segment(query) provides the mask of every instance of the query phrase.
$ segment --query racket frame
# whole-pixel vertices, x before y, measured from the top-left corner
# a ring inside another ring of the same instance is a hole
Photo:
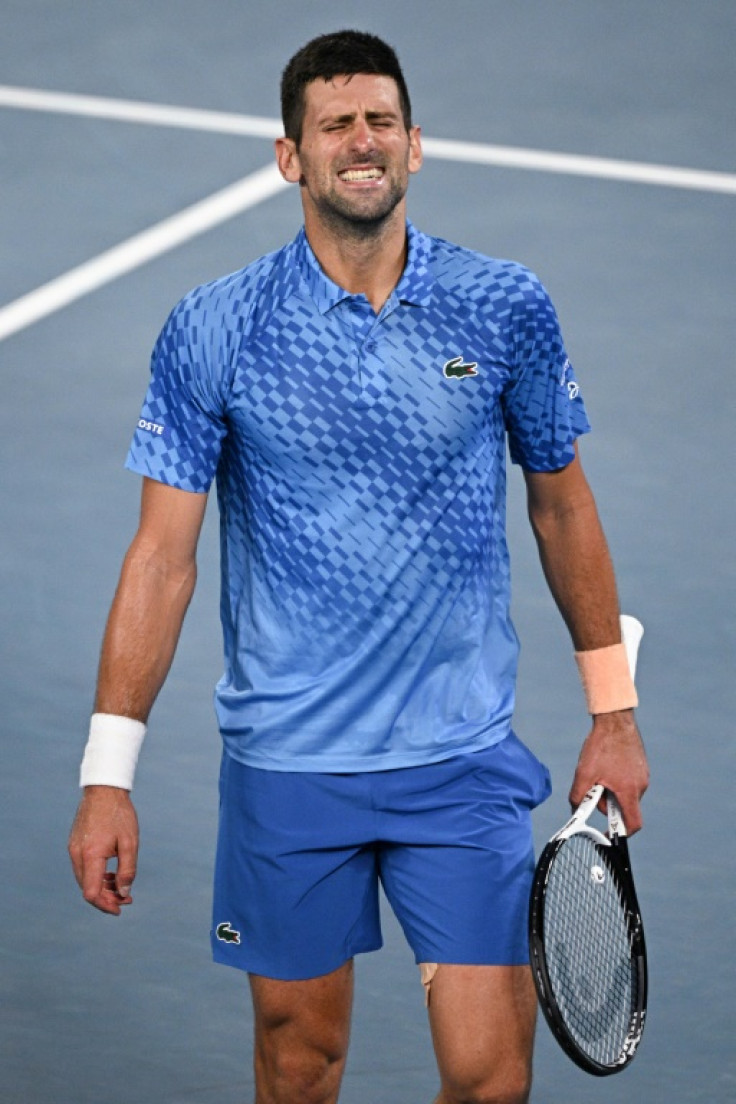
[[[529,916],[529,945],[532,970],[542,1012],[553,1034],[564,1051],[581,1069],[596,1076],[607,1076],[620,1071],[633,1059],[643,1033],[647,1003],[647,962],[642,920],[631,871],[625,826],[616,800],[610,792],[606,793],[608,811],[609,835],[605,835],[587,822],[604,793],[604,786],[598,785],[591,788],[568,822],[553,836],[544,849],[537,865],[531,893]],[[631,965],[636,1004],[631,1011],[629,1029],[617,1060],[605,1065],[595,1060],[579,1046],[568,1030],[553,989],[547,964],[544,942],[544,900],[546,887],[557,853],[571,837],[579,834],[585,835],[593,840],[617,885],[624,913],[630,949]]]

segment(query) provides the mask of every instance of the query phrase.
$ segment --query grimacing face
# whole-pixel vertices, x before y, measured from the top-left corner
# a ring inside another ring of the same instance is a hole
[[[320,221],[358,230],[381,225],[403,200],[407,190],[409,175],[420,168],[422,160],[418,126],[405,129],[396,85],[392,78],[368,74],[357,74],[328,81],[316,80],[305,88],[305,109],[302,138],[298,148],[292,140],[280,139],[276,146],[280,169],[287,180],[300,183],[306,216],[315,215]]]

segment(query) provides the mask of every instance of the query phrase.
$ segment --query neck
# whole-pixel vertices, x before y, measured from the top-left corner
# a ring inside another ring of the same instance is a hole
[[[387,220],[378,224],[366,223],[358,224],[339,219],[340,225],[326,224],[324,219],[315,217],[311,212],[305,212],[305,229],[309,243],[323,270],[330,279],[352,294],[364,294],[377,314],[399,282],[406,263],[407,241],[405,214],[402,203]]]

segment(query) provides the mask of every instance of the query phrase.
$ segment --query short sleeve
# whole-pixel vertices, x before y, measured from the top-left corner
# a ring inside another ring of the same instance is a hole
[[[518,284],[522,290],[512,312],[514,334],[515,362],[502,401],[512,461],[528,471],[553,471],[567,466],[574,458],[574,441],[590,428],[579,386],[565,348],[556,312],[547,292],[533,274],[527,273],[528,278]]]
[[[217,342],[210,339],[211,327],[204,325],[206,318],[196,299],[191,297],[182,301],[172,312],[155,345],[151,363],[151,379],[125,465],[129,469],[158,481],[187,491],[208,492],[215,474],[226,429]]]

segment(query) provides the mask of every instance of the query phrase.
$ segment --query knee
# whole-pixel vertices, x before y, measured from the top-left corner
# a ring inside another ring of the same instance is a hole
[[[472,1079],[457,1078],[445,1083],[437,1104],[527,1104],[531,1088],[531,1074],[526,1065],[514,1065],[484,1078]]]
[[[293,1104],[296,1100],[303,1104],[327,1104],[337,1099],[343,1064],[343,1056],[319,1049],[293,1046],[271,1053],[263,1064],[261,1083],[268,1086],[268,1100],[276,1104]]]
[[[505,1088],[499,1091],[494,1087],[473,1089],[467,1092],[462,1091],[457,1096],[454,1092],[449,1095],[444,1092],[438,1099],[437,1104],[527,1104],[529,1098],[530,1084],[525,1086]]]
[[[263,1099],[270,1104],[329,1104],[337,1099],[346,1056],[346,1045],[341,1032],[321,1033],[319,1041],[286,1026],[282,1029],[257,1033],[255,1054],[256,1080]]]
[[[254,1002],[255,1021],[256,1104],[333,1104],[337,1099],[348,1047],[352,988],[352,963],[348,963],[332,974],[304,981],[279,981],[252,975],[250,979]]]

